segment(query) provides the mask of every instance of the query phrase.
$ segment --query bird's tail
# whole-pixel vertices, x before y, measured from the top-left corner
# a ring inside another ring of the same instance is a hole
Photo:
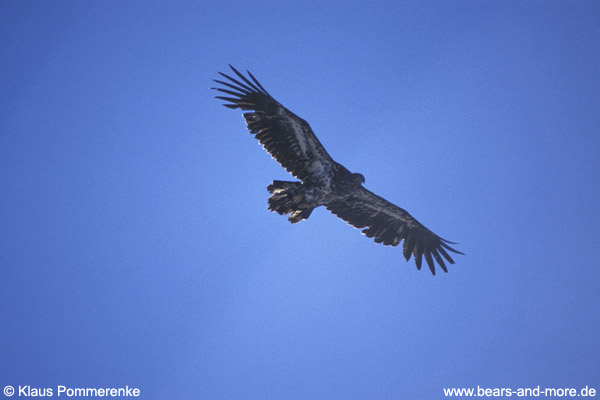
[[[314,208],[303,202],[304,198],[301,188],[301,182],[297,182],[281,181],[275,180],[267,188],[269,192],[273,194],[268,200],[268,209],[281,215],[289,214],[288,220],[292,223],[297,223],[308,218],[311,214]]]

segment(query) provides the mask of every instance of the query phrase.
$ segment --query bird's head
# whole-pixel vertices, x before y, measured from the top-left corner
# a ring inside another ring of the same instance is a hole
[[[365,182],[365,178],[362,174],[358,173],[354,173],[352,174],[353,180],[356,184],[358,186]]]

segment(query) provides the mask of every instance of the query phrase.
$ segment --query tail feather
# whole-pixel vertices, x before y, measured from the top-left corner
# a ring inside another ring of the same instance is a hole
[[[296,189],[300,187],[301,183],[300,182],[296,182],[284,181],[274,180],[269,186],[268,184],[267,190],[271,193],[278,193],[284,191],[288,189]]]
[[[297,182],[281,181],[275,180],[267,188],[268,191],[273,194],[268,200],[268,209],[281,215],[285,215],[289,214],[288,220],[292,223],[297,223],[308,218],[311,214],[314,208],[315,207],[306,207],[302,205],[303,196],[300,190],[301,186],[301,182]]]

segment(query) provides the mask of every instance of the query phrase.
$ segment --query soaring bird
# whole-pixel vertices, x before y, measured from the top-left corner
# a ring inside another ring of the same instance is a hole
[[[225,94],[215,97],[227,102],[224,106],[233,109],[249,110],[243,115],[248,129],[271,156],[299,181],[283,181],[275,180],[266,188],[272,195],[268,200],[268,209],[281,215],[288,215],[290,223],[297,223],[308,218],[316,207],[323,206],[343,220],[362,231],[366,236],[386,245],[397,246],[403,241],[403,255],[408,262],[413,255],[417,268],[421,269],[423,255],[432,274],[436,273],[434,259],[443,271],[447,272],[445,261],[455,264],[448,252],[463,254],[449,245],[456,243],[443,239],[420,223],[406,211],[363,187],[365,179],[361,173],[352,173],[342,165],[333,160],[318,139],[307,122],[290,111],[272,97],[250,72],[245,76],[230,65],[235,77],[219,72],[225,80],[213,80],[222,87],[211,88]]]

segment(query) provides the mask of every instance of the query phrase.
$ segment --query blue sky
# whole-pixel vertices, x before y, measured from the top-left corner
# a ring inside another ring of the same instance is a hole
[[[600,235],[600,5],[593,1],[469,2],[177,2],[5,2],[0,2],[0,261],[0,385],[96,387],[135,385],[146,399],[439,399],[444,387],[600,387],[599,239]],[[323,209],[296,226],[266,208],[270,180],[291,178],[246,132],[241,113],[223,108],[208,88],[228,64],[251,71],[276,99],[308,121],[334,159],[366,177],[366,187],[405,209],[440,236],[459,242],[460,255],[448,273],[434,276],[403,260],[400,249],[379,246]]]

